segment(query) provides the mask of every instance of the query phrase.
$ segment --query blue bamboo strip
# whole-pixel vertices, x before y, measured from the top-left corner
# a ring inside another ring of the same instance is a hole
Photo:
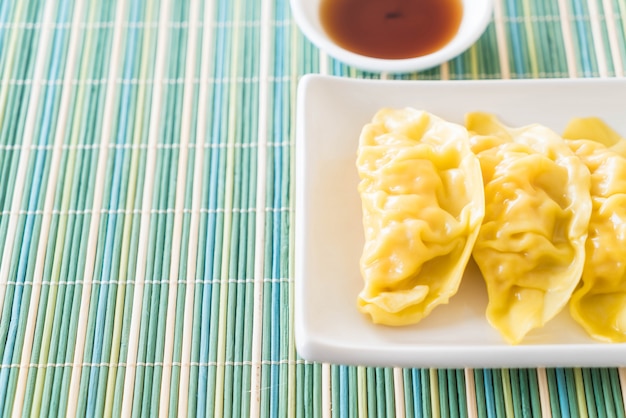
[[[561,416],[566,417],[570,416],[569,402],[568,398],[567,387],[564,369],[562,368],[558,368],[555,370],[557,387]]]
[[[484,386],[487,414],[488,417],[496,417],[495,400],[495,395],[494,380],[492,376],[492,369],[483,369],[483,378],[482,382]]]
[[[58,313],[58,307],[56,303],[57,287],[46,286],[45,282],[51,280],[53,254],[55,250],[55,239],[58,226],[58,219],[51,219],[50,231],[46,248],[46,253],[51,255],[45,259],[44,275],[41,279],[43,283],[40,296],[35,332],[31,354],[31,362],[47,364],[50,336],[46,328],[51,326],[52,320],[49,316],[53,312]],[[42,399],[38,396],[40,393],[36,385],[40,369],[33,368],[28,371],[22,414],[26,414],[34,408],[33,415],[37,415],[40,407],[47,408],[50,403],[48,399]],[[60,98],[50,100],[52,95],[56,95],[56,90],[46,93],[46,105],[50,105],[49,112],[44,111],[41,127],[41,134],[53,140],[51,133],[55,132]],[[53,44],[59,47],[52,50],[57,53],[51,57],[51,77],[64,72],[64,58],[68,42],[69,32],[63,30],[62,33],[56,32]],[[69,4],[64,4],[59,12],[59,21],[68,22],[72,9]],[[48,189],[56,190],[63,182],[62,176],[55,185],[47,185]],[[61,199],[61,192],[55,192],[56,208]]]
[[[414,368],[411,369],[412,391],[413,402],[414,406],[413,407],[415,414],[415,416],[419,418],[423,416],[422,411],[423,411],[422,400],[422,396],[423,390],[421,384],[421,374],[420,369]]]
[[[1,137],[14,141],[23,135],[24,125],[30,91],[30,83],[10,88],[7,99],[9,103],[8,108],[11,114],[6,116],[9,122],[2,125],[0,132]],[[20,54],[15,63],[12,72],[16,78],[26,78],[32,75],[35,59],[35,52],[38,39],[33,31],[27,31],[20,37],[18,49],[28,51],[28,53]],[[2,306],[2,316],[5,320],[0,322],[0,340],[6,342],[11,327],[15,323],[5,318],[11,318],[12,306],[16,289],[15,280],[9,280],[5,295],[5,302]],[[13,193],[20,192],[11,187],[16,184],[17,167],[19,156],[16,152],[12,159],[10,173],[7,178],[8,190],[12,194],[6,195],[5,207],[10,208]],[[3,260],[4,263],[10,263],[10,270],[9,277],[15,278],[16,274],[18,259],[15,255],[16,242],[7,242],[6,238],[0,241],[0,251],[4,252],[5,245],[14,245],[12,260]],[[37,3],[29,3],[25,20],[30,23],[36,22],[40,17],[42,7]],[[2,237],[6,237],[10,216],[1,216],[0,221],[0,231]],[[0,344],[0,358],[4,359],[7,344]],[[6,393],[6,382],[0,385],[0,393]],[[7,139],[3,139],[2,143],[7,143]],[[0,414],[4,408],[0,407]],[[6,365],[3,360],[2,365]]]
[[[578,417],[581,415],[578,407],[574,371],[571,367],[564,370],[566,384],[567,396],[569,407],[570,415],[574,417]]]
[[[13,302],[9,321],[10,325],[6,339],[2,364],[16,364],[19,360],[30,299],[31,287],[23,286],[32,280],[33,263],[28,264],[28,260],[33,258],[36,252],[41,218],[34,216],[35,211],[41,208],[43,202],[39,195],[41,189],[46,187],[40,182],[45,181],[49,163],[48,153],[43,146],[30,160],[25,186],[31,192],[24,195],[23,202],[28,213],[25,217],[21,216],[19,233],[23,238],[16,241],[21,244],[14,255],[18,259],[15,277],[16,286],[13,296]],[[33,133],[39,137],[33,142],[42,146],[47,144],[51,112],[56,98],[56,88],[43,89],[43,103],[36,121],[36,127]],[[17,381],[17,368],[1,368],[0,373],[0,393],[2,397],[0,401],[0,411],[8,412],[12,407],[13,392]],[[63,38],[55,37],[51,46],[51,51],[47,69],[56,75],[59,65],[59,55]],[[56,10],[55,19],[59,19],[60,12]]]
[[[594,75],[595,69],[592,61],[595,57],[593,51],[593,45],[589,42],[589,38],[587,28],[586,21],[589,15],[583,2],[579,0],[571,0],[572,4],[572,12],[574,20],[578,43],[576,46],[579,53],[579,58],[578,62],[581,68],[581,74],[585,77],[590,77]]]

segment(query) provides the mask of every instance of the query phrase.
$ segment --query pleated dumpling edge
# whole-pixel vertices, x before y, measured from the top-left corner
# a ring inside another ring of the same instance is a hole
[[[361,196],[365,242],[360,262],[361,273],[365,283],[356,301],[360,310],[371,317],[374,323],[397,326],[417,323],[431,312],[436,306],[446,303],[457,291],[484,216],[484,198],[480,166],[477,158],[469,147],[469,136],[465,127],[444,120],[427,112],[410,108],[397,109],[381,109],[363,129],[360,137],[356,163],[360,179],[358,189]]]

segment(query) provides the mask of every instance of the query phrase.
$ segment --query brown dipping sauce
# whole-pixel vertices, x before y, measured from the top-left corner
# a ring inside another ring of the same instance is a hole
[[[429,54],[441,48],[453,38],[459,28],[463,12],[462,0],[321,0],[320,15],[321,22],[328,35],[344,48],[353,52],[370,57],[389,59],[399,59],[412,58]]]

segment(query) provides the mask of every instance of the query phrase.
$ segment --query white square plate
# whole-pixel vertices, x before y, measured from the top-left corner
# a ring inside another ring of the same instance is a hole
[[[298,92],[296,160],[296,215],[295,324],[297,350],[303,358],[312,361],[360,365],[420,367],[532,367],[617,366],[626,364],[626,344],[599,343],[589,338],[581,327],[571,319],[567,308],[543,328],[531,332],[520,346],[509,346],[488,323],[484,314],[487,302],[485,286],[476,266],[468,266],[459,291],[448,304],[438,307],[424,320],[413,326],[398,328],[375,325],[356,309],[356,298],[363,284],[359,269],[359,259],[363,244],[360,197],[357,192],[358,177],[355,164],[359,132],[379,108],[410,106],[428,111],[460,124],[468,111],[492,111],[511,127],[539,122],[561,132],[570,118],[580,116],[599,116],[619,132],[626,133],[626,80],[612,79],[481,81],[375,81],[308,75],[302,78]]]

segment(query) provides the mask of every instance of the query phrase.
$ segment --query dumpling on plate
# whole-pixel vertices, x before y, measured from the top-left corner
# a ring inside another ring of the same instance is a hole
[[[485,216],[473,250],[473,256],[485,280],[488,296],[487,319],[501,334],[508,343],[518,344],[530,330],[543,326],[565,306],[580,280],[585,258],[585,243],[591,208],[589,189],[589,172],[558,134],[541,125],[531,125],[515,129],[505,126],[494,115],[483,113],[471,113],[465,118],[468,130],[476,134],[471,140],[472,148],[479,158],[483,175],[485,199]]]
[[[357,169],[361,179],[358,188],[361,197],[365,242],[360,263],[364,286],[358,297],[358,307],[364,313],[370,315],[373,322],[388,325],[406,325],[416,323],[431,312],[436,306],[447,302],[457,291],[484,213],[484,200],[480,168],[477,158],[470,150],[468,132],[462,125],[454,124],[426,112],[410,108],[380,110],[362,130],[357,153]]]
[[[563,133],[563,138],[573,140],[581,139],[590,140],[601,143],[623,157],[626,157],[626,139],[623,138],[603,120],[597,117],[578,117],[570,120]]]
[[[575,291],[571,299],[570,306],[571,315],[593,337],[599,340],[610,342],[626,342],[626,159],[606,147],[601,143],[588,140],[572,140],[567,143],[589,169],[591,174],[591,189],[592,209],[586,246],[586,260],[582,275],[582,286]]]

